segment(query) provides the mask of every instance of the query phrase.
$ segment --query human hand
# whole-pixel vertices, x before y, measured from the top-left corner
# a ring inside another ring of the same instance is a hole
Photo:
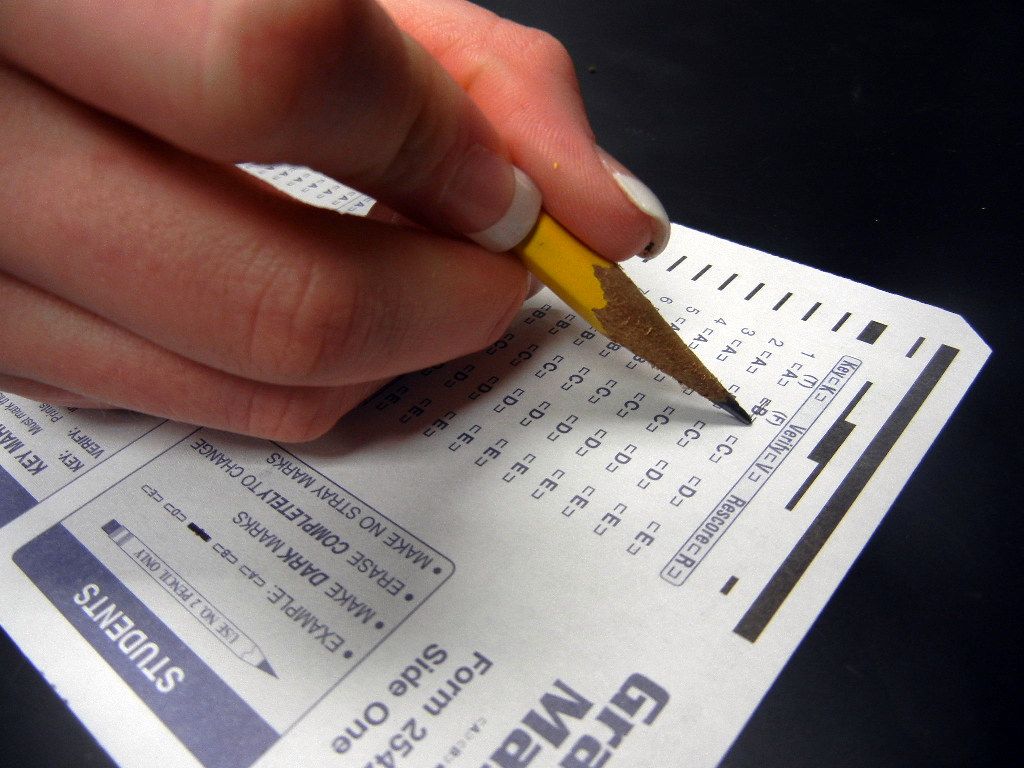
[[[663,211],[644,212],[623,193],[623,185],[649,207],[645,193],[595,150],[565,53],[545,35],[510,24],[466,3],[438,0],[430,6],[387,0],[403,32],[369,0],[242,0],[173,4],[155,0],[5,0],[0,12],[0,204],[7,223],[0,234],[0,388],[59,404],[120,407],[285,441],[315,438],[392,376],[483,348],[503,331],[527,292],[528,280],[519,262],[452,235],[484,231],[506,215],[515,192],[514,164],[536,180],[548,209],[600,253],[620,259],[667,235]],[[275,193],[231,164],[241,161],[306,164],[372,195],[425,229],[394,226],[309,208]]]

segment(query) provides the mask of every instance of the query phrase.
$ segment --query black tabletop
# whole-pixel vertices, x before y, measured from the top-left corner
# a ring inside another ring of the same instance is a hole
[[[900,0],[804,0],[695,2],[691,0],[554,0],[545,3],[489,0],[483,3],[508,17],[553,32],[572,53],[599,142],[657,192],[674,221],[962,314],[994,350],[991,359],[879,529],[722,764],[730,768],[824,766],[998,766],[1020,751],[1013,734],[1021,714],[1021,667],[1022,519],[1012,484],[1020,429],[1021,233],[1021,18],[1011,4],[985,0],[957,4]],[[0,642],[0,748],[3,765],[93,768],[111,763],[5,637]]]

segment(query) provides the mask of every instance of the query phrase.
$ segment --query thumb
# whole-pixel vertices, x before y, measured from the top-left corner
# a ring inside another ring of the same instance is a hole
[[[507,250],[528,234],[540,205],[540,194],[530,180],[510,163],[507,145],[462,88],[372,0],[279,0],[272,2],[221,0],[210,3],[168,4],[159,0],[6,0],[0,10],[0,55],[74,96],[193,153],[219,161],[285,162],[310,166],[375,197],[411,219],[435,229],[468,235],[492,250]]]

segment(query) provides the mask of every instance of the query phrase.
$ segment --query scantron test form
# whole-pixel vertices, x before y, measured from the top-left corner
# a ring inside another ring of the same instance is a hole
[[[546,290],[531,300],[503,336],[483,352],[394,380],[314,444],[284,445],[131,414],[73,410],[0,394],[0,621],[120,765],[231,768],[307,765],[358,768],[716,765],[810,626],[983,364],[990,350],[959,316],[675,225],[669,250],[651,263],[630,262],[625,268],[755,418],[744,426],[599,335]],[[315,203],[344,210],[367,208],[367,200],[305,169],[255,165],[248,170]]]

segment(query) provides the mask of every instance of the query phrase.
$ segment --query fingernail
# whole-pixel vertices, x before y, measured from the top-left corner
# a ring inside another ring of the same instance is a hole
[[[524,240],[536,223],[541,207],[541,194],[538,187],[521,169],[513,167],[513,193],[511,201],[504,213],[492,225],[481,231],[466,233],[468,237],[483,247],[494,252],[504,252],[510,250]]]
[[[671,228],[667,213],[657,196],[648,187],[605,151],[598,147],[598,152],[606,168],[619,187],[635,207],[651,219],[652,226],[650,240],[639,255],[646,260],[654,257],[664,250],[669,240]]]
[[[540,192],[526,174],[511,164],[507,159],[481,144],[476,144],[468,150],[437,203],[438,209],[444,212],[451,226],[485,248],[495,252],[508,251],[523,240],[535,224],[540,208]]]

